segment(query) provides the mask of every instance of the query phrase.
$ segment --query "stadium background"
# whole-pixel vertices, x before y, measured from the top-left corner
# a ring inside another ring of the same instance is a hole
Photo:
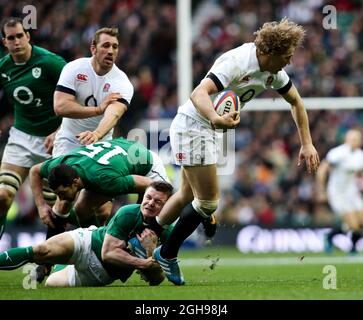
[[[228,49],[253,40],[253,32],[266,21],[278,20],[285,16],[305,27],[308,33],[303,48],[298,50],[286,70],[303,97],[358,97],[363,95],[363,7],[360,0],[313,1],[285,0],[262,1],[238,0],[216,1],[209,0],[199,1],[192,0],[193,14],[193,86],[199,83],[210,67],[216,56]],[[161,120],[167,123],[176,113],[178,105],[177,98],[176,55],[176,1],[100,0],[41,1],[11,2],[0,0],[0,18],[11,16],[24,16],[22,9],[25,5],[32,4],[37,8],[37,29],[31,31],[33,43],[46,48],[61,55],[68,61],[84,56],[89,56],[90,37],[99,27],[117,25],[120,31],[120,47],[117,65],[128,74],[135,87],[135,93],[130,108],[117,127],[118,134],[126,136],[131,129],[140,127],[141,122],[147,120]],[[276,233],[268,233],[267,229],[280,228],[289,228],[289,235],[295,229],[295,238],[308,227],[310,240],[314,244],[303,249],[321,250],[321,231],[337,223],[329,207],[314,204],[314,177],[306,174],[302,168],[296,168],[299,143],[296,129],[288,111],[267,111],[263,112],[243,112],[241,119],[241,124],[236,131],[236,170],[223,185],[221,204],[218,215],[221,227],[214,243],[220,242],[235,244],[240,230],[247,225],[253,225],[263,228],[265,240],[255,244],[255,250],[269,250],[262,242],[267,244]],[[342,142],[342,137],[348,128],[361,125],[363,118],[362,110],[310,110],[309,115],[313,140],[322,159],[328,149]],[[39,221],[29,187],[26,183],[19,193],[9,215],[8,232],[0,242],[0,250],[11,245],[23,245],[29,242],[38,242],[43,236],[43,227]],[[12,122],[12,108],[0,93],[0,154],[6,144],[8,131]],[[329,4],[335,6],[338,12],[337,29],[326,29],[322,28],[323,7]],[[191,245],[202,245],[204,240],[196,235],[191,240]],[[168,169],[172,178],[178,176],[177,168],[170,165]],[[260,97],[278,97],[272,92],[268,92]],[[261,229],[254,228],[250,237],[254,238]],[[342,248],[348,248],[347,239],[342,239]],[[122,196],[120,204],[133,200]],[[0,56],[6,54],[2,46]],[[282,245],[287,251],[292,247]]]

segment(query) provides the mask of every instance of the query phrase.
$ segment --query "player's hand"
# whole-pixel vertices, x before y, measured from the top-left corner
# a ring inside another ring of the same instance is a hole
[[[156,262],[155,261],[153,258],[154,257],[149,257],[145,259],[140,259],[142,260],[142,264],[139,266],[137,267],[140,269],[146,269],[154,266]]]
[[[53,147],[56,133],[55,132],[47,136],[44,142],[44,145],[46,149],[46,153],[48,154],[52,154]]]
[[[100,114],[103,114],[104,112],[108,106],[109,105],[116,101],[122,97],[119,93],[111,93],[105,97],[102,101],[100,105],[98,106],[100,109]]]
[[[235,128],[239,125],[240,121],[240,116],[238,111],[232,111],[234,112],[227,113],[222,116],[219,116],[215,118],[212,122],[212,126],[216,129],[231,129]]]
[[[55,226],[53,222],[53,214],[52,210],[50,206],[46,204],[44,204],[44,205],[39,208],[38,207],[39,216],[42,222],[46,225],[52,228],[55,228]]]
[[[318,154],[315,148],[312,144],[309,144],[301,146],[299,154],[298,164],[296,165],[300,166],[303,160],[305,160],[308,173],[315,173],[317,170],[320,163],[319,155]]]
[[[101,135],[96,131],[84,131],[75,136],[82,145],[87,145],[98,142],[101,138]]]
[[[140,235],[136,235],[138,239],[146,251],[148,256],[151,256],[154,249],[156,248],[157,244],[158,238],[154,231],[153,231],[150,229],[147,228],[143,230],[143,231]]]

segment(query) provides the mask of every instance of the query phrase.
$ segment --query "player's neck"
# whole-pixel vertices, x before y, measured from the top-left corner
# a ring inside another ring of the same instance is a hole
[[[29,44],[24,54],[22,55],[13,55],[12,58],[14,62],[14,63],[18,64],[22,64],[27,62],[30,58],[32,53],[32,46]]]
[[[91,62],[93,68],[95,72],[98,76],[103,76],[108,73],[111,69],[112,68],[108,68],[106,69],[101,67],[100,65],[97,61],[93,55]]]

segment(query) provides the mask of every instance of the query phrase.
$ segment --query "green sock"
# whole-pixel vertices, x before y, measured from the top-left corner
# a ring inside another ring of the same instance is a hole
[[[0,270],[11,270],[16,269],[20,267],[29,262],[33,262],[34,255],[32,246],[28,246],[30,247],[25,247],[13,248],[8,250],[1,253],[0,254]]]
[[[0,216],[0,240],[2,236],[5,229],[6,215],[6,214],[2,216]]]

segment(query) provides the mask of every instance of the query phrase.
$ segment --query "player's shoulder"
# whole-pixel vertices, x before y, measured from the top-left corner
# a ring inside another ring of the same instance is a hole
[[[12,60],[10,56],[10,54],[6,54],[5,56],[0,59],[0,68],[3,69],[1,68],[6,68],[8,66],[12,66],[9,64],[12,64]]]
[[[67,63],[68,68],[69,67],[72,67],[83,68],[91,70],[91,64],[90,62],[91,58],[89,57],[83,57],[71,61]]]
[[[139,204],[129,204],[123,206],[117,211],[115,215],[116,215],[120,218],[133,219],[137,219],[140,212],[140,209],[141,205]]]
[[[232,67],[236,69],[241,69],[245,70],[250,69],[256,69],[256,62],[257,58],[255,53],[256,49],[254,43],[245,43],[237,47],[231,49],[222,54],[216,61],[218,65],[218,63],[223,63],[223,65],[228,64]]]
[[[336,146],[330,149],[327,154],[327,157],[331,158],[335,158],[338,157],[343,156],[349,153],[350,151],[349,147],[345,144],[341,144],[341,145]]]
[[[49,50],[39,46],[33,45],[32,48],[33,52],[33,56],[35,57],[39,57],[41,58],[46,57],[46,59],[53,58],[61,59],[64,60],[62,57],[55,53],[50,51]]]

